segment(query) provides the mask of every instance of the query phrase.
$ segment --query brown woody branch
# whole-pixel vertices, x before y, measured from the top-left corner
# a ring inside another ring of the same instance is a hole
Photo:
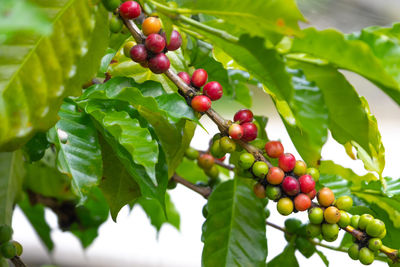
[[[172,178],[173,179],[178,183],[179,183],[192,190],[203,196],[203,197],[207,199],[211,193],[211,188],[209,187],[201,187],[193,184],[180,176],[176,174],[174,174]]]
[[[10,259],[12,263],[13,263],[15,267],[26,267],[25,263],[23,262],[19,256],[16,256]]]

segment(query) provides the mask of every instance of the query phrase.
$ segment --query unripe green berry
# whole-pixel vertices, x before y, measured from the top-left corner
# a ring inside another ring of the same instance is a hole
[[[324,213],[322,209],[318,207],[313,207],[315,208],[310,209],[308,216],[309,219],[312,224],[321,224],[323,221],[324,217]]]
[[[342,210],[340,210],[340,215],[341,213],[340,219],[338,223],[338,224],[341,228],[345,228],[346,227],[350,224],[351,220],[350,216],[346,211]]]
[[[177,184],[178,183],[174,180],[176,179],[171,178],[168,182],[167,188],[169,189],[173,189],[176,188]]]
[[[267,207],[265,210],[266,218],[269,218],[270,214],[270,211]]]
[[[13,232],[12,228],[10,226],[6,225],[1,225],[0,228],[0,244],[3,243],[7,242],[7,241],[11,240]]]
[[[277,209],[280,214],[286,216],[292,213],[293,211],[294,206],[292,200],[289,198],[285,197],[280,199],[277,204]]]
[[[293,170],[294,174],[298,176],[302,176],[302,175],[306,174],[307,166],[305,162],[301,160],[297,160],[295,166]]]
[[[374,253],[374,252],[369,249],[370,248],[364,247],[360,249],[359,254],[359,259],[362,264],[367,265],[371,265],[375,258]]]
[[[386,227],[383,232],[378,236],[378,238],[383,239],[386,235],[387,234]]]
[[[373,250],[371,251],[376,251],[380,250],[381,246],[382,248],[382,243],[381,239],[377,238],[371,238],[369,241],[368,245],[369,249]]]
[[[121,31],[123,26],[123,24],[121,20],[117,17],[116,16],[112,16],[112,18],[110,20],[110,25],[109,23],[110,31],[113,33],[117,33]]]
[[[285,228],[287,231],[288,232],[293,234],[297,232],[297,230],[301,227],[302,223],[301,221],[295,218],[288,218],[290,219],[286,219],[284,225],[285,223]]]
[[[220,144],[222,151],[224,151],[226,153],[233,153],[236,149],[236,144],[233,140],[226,136],[225,136],[220,139]]]
[[[365,230],[367,226],[370,222],[374,220],[374,217],[372,215],[368,214],[362,214],[360,217],[359,223],[358,224],[358,228],[361,230]]]
[[[112,12],[117,8],[120,6],[121,2],[120,0],[102,0],[102,2],[104,6],[108,11]]]
[[[318,236],[322,233],[321,224],[313,224],[311,223],[306,226],[306,232],[309,237],[314,238]]]
[[[124,54],[124,55],[129,58],[130,58],[130,50],[131,50],[134,45],[135,47],[135,42],[131,41],[130,41],[126,43],[125,44],[123,48]]]
[[[23,248],[21,244],[20,243],[16,241],[12,241],[12,243],[16,249],[16,254],[17,256],[21,256],[23,252]]]
[[[7,242],[3,244],[2,244],[0,248],[1,254],[6,258],[10,259],[16,256],[16,249],[12,242]]]
[[[188,147],[185,152],[185,155],[188,159],[193,160],[197,159],[199,156],[199,152],[195,149],[191,147]]]
[[[360,216],[358,215],[353,215],[351,218],[351,223],[350,223],[352,227],[355,227],[353,228],[358,229],[359,219],[360,221]]]
[[[216,158],[220,158],[224,156],[225,154],[225,153],[222,149],[220,143],[220,139],[216,139],[211,146],[210,151],[211,155],[215,157]]]
[[[350,258],[354,260],[358,260],[359,258],[359,245],[355,243],[353,245],[352,244],[348,250],[348,254]]]
[[[205,169],[204,171],[208,177],[209,176],[212,179],[217,179],[219,176],[219,171],[218,167],[214,164],[210,169]]]
[[[317,182],[318,181],[320,177],[320,173],[318,169],[314,168],[308,168],[306,172],[307,174],[311,175],[315,182]]]
[[[258,161],[253,164],[252,169],[253,174],[258,177],[261,178],[265,177],[268,172],[269,169],[267,164],[266,163],[261,161]]]
[[[273,186],[269,185],[266,188],[266,196],[271,200],[277,200],[281,197],[282,191],[281,193],[281,188],[277,186]]]
[[[374,219],[373,221],[369,222],[366,228],[366,232],[369,236],[374,237],[378,237],[381,235],[385,228],[385,223],[378,219]]]
[[[205,204],[202,209],[202,214],[204,218],[207,218],[208,214],[208,206],[209,205]]]
[[[322,235],[325,240],[329,242],[332,242],[336,240],[338,236],[339,231],[339,227],[337,224],[333,224],[323,223],[322,226]]]
[[[335,205],[338,209],[342,210],[349,211],[353,204],[353,201],[351,197],[347,196],[341,196],[336,200]]]
[[[251,168],[255,160],[254,156],[250,153],[246,153],[248,152],[244,153],[243,153],[240,155],[238,163],[241,168],[246,170],[247,169]]]

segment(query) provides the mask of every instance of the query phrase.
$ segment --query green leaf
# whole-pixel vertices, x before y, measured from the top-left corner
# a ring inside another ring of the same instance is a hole
[[[258,138],[264,141],[265,143],[269,141],[269,139],[267,133],[266,128],[268,121],[268,117],[255,115],[254,118],[256,124],[257,122],[258,133],[257,138]]]
[[[110,212],[113,220],[116,222],[117,216],[121,208],[127,204],[130,203],[141,196],[139,186],[132,177],[113,151],[109,144],[101,137],[100,141],[102,149],[102,157],[104,166],[103,169],[103,175],[99,187],[102,191],[110,208]]]
[[[72,178],[72,187],[74,191],[80,198],[82,203],[85,199],[85,196],[93,187],[97,185],[102,174],[102,166],[101,153],[96,130],[89,116],[84,113],[79,111],[77,106],[69,100],[64,102],[59,113],[60,119],[56,126],[50,130],[49,135],[50,140],[58,147],[58,154],[57,163],[59,170]]]
[[[49,251],[52,251],[54,247],[54,244],[51,237],[51,229],[45,219],[45,213],[44,206],[40,204],[37,204],[33,206],[30,204],[27,196],[25,196],[23,200],[18,203],[18,205],[21,209],[44,244]]]
[[[248,108],[250,108],[252,105],[252,94],[249,88],[245,83],[241,82],[236,82],[238,83],[234,83],[235,100],[243,105]]]
[[[267,254],[267,246],[265,220],[264,203],[253,194],[252,185],[240,178],[236,178],[225,182],[217,186],[209,198],[208,203],[208,215],[203,227],[204,247],[202,257],[202,266],[265,266],[265,261]]]
[[[271,260],[267,265],[269,267],[280,267],[285,266],[298,267],[299,265],[297,260],[295,254],[296,249],[294,245],[294,242],[290,242],[285,248],[283,252]]]
[[[176,168],[176,173],[192,183],[202,182],[206,183],[208,182],[208,178],[207,176],[201,168],[197,165],[196,161],[190,160],[185,157],[179,165],[177,169]]]
[[[329,267],[329,262],[327,258],[324,254],[324,253],[318,250],[316,250],[316,252],[321,259],[325,265],[325,266]]]
[[[314,28],[308,28],[303,31],[305,36],[294,39],[290,52],[304,53],[327,60],[340,68],[346,69],[357,73],[365,77],[375,83],[387,94],[400,105],[400,86],[393,75],[393,71],[388,72],[387,69],[391,69],[393,65],[385,68],[382,61],[376,56],[370,46],[364,42],[359,40],[347,40],[343,34],[333,29],[318,31]],[[398,79],[398,69],[396,77]]]
[[[47,0],[43,1],[36,0],[31,2],[40,5],[40,11],[45,13],[53,23],[54,32],[49,36],[18,34],[0,46],[0,104],[0,150],[12,150],[17,148],[31,137],[38,131],[45,131],[55,124],[58,119],[57,112],[64,98],[69,95],[78,95],[81,91],[81,86],[95,74],[108,43],[108,18],[106,10],[100,5],[94,6],[93,1],[85,0],[68,0],[55,1]]]
[[[28,161],[31,162],[37,161],[41,159],[44,155],[46,150],[50,145],[50,144],[47,139],[46,133],[38,132],[40,133],[35,134],[22,148]]]

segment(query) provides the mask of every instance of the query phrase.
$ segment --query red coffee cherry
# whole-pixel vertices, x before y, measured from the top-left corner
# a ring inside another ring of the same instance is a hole
[[[199,69],[195,70],[192,76],[191,81],[192,85],[199,88],[203,86],[206,82],[208,78],[208,74],[207,73],[204,69]]]
[[[195,96],[192,100],[191,105],[193,109],[199,112],[204,112],[211,108],[211,101],[207,96],[201,95],[197,95],[199,96]]]
[[[236,112],[234,116],[234,120],[235,122],[239,122],[240,124],[248,122],[252,122],[253,120],[253,114],[251,110],[247,109],[242,109],[237,112]]]
[[[268,156],[272,158],[278,158],[283,154],[284,150],[283,145],[278,141],[268,141],[265,146],[265,150]]]
[[[126,1],[120,5],[119,11],[121,16],[122,17],[126,19],[133,19],[139,17],[139,16],[141,13],[141,8],[139,4],[137,2],[133,1]]]
[[[311,176],[309,175],[302,175],[299,179],[300,187],[302,192],[304,193],[308,193],[314,189],[315,187],[315,182]]]
[[[167,43],[167,41],[166,34],[164,33],[161,35],[165,38],[165,42],[168,44],[166,46],[169,51],[174,51],[180,48],[180,47],[182,43],[182,38],[179,32],[175,30],[173,30],[171,34],[169,43]]]
[[[130,51],[130,55],[132,60],[139,63],[144,62],[147,60],[147,51],[145,45],[141,44],[139,44],[134,46],[133,46]]]
[[[303,211],[308,210],[311,206],[311,199],[305,194],[302,193],[298,195],[294,198],[294,201],[295,209],[299,211]]]
[[[161,53],[155,56],[148,61],[148,66],[153,73],[158,74],[164,73],[164,72],[168,70],[170,66],[170,62],[168,58],[165,54]]]
[[[221,98],[223,94],[223,90],[221,84],[215,81],[213,81],[208,83],[203,87],[203,93],[207,96],[213,101],[217,100]]]
[[[242,140],[248,142],[253,140],[257,138],[258,132],[257,126],[253,123],[249,122],[241,124],[241,125],[243,129],[243,135]]]
[[[164,50],[165,46],[166,45],[165,40],[161,35],[154,33],[152,33],[146,38],[145,43],[146,48],[150,51],[156,54],[161,52]]]
[[[232,124],[229,128],[229,136],[233,139],[238,140],[242,138],[244,133],[242,126],[238,124]]]
[[[290,153],[285,153],[279,157],[279,162],[278,160],[279,166],[283,171],[288,172],[294,169],[296,161],[295,157]]]
[[[317,193],[315,189],[315,187],[313,190],[307,193],[307,194],[312,201],[315,197]]]
[[[267,175],[267,179],[268,183],[273,184],[271,185],[276,185],[281,184],[284,178],[284,173],[281,168],[275,167],[271,167]]]
[[[190,75],[186,72],[179,72],[178,75],[187,85],[190,85],[190,79],[191,81]]]
[[[293,196],[297,195],[300,191],[300,185],[297,179],[291,176],[286,176],[288,177],[285,177],[282,183],[282,187],[283,189],[288,195]]]

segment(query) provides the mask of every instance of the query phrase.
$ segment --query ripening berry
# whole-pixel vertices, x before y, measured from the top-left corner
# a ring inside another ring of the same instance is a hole
[[[367,226],[370,222],[374,220],[374,217],[372,215],[368,214],[362,214],[360,217],[359,223],[358,224],[358,228],[361,230],[365,230]]]
[[[242,138],[244,133],[242,126],[238,124],[232,124],[229,128],[229,135],[230,135],[232,139],[238,140]]]
[[[305,162],[301,160],[297,160],[295,164],[295,166],[293,170],[294,174],[298,176],[302,176],[302,175],[306,174],[307,166]]]
[[[309,211],[308,216],[309,219],[312,224],[321,224],[323,222],[324,218],[324,212],[321,208],[317,207],[314,207]]]
[[[374,252],[369,249],[370,248],[364,247],[360,249],[359,254],[359,259],[361,263],[365,265],[369,265],[372,264],[375,258]]]
[[[210,109],[211,107],[211,100],[206,96],[202,95],[198,95],[193,98],[191,102],[191,105],[194,110],[200,112],[204,112]]]
[[[355,228],[356,229],[358,228],[359,220],[360,220],[360,216],[358,215],[353,215],[351,218],[351,223],[350,221],[351,226]]]
[[[307,174],[311,175],[314,180],[315,181],[317,182],[318,181],[320,177],[320,173],[318,169],[314,168],[308,168],[306,172]]]
[[[139,44],[134,46],[133,46],[130,51],[130,56],[132,60],[139,63],[143,62],[147,60],[147,52],[146,48],[143,44]]]
[[[141,8],[139,4],[137,2],[133,1],[126,1],[120,5],[119,11],[121,16],[122,17],[126,19],[133,19],[139,17],[139,16],[141,13]]]
[[[131,41],[127,42],[126,42],[123,48],[124,55],[127,57],[130,57],[130,53],[131,49],[135,46],[135,42]]]
[[[159,19],[155,17],[149,17],[145,19],[142,24],[142,30],[144,34],[145,35],[147,36],[153,33],[159,33],[159,32],[161,28],[161,23]]]
[[[298,180],[300,184],[300,186],[301,192],[305,193],[309,193],[310,192],[314,189],[315,189],[315,182],[311,176],[309,175],[302,175]]]
[[[380,250],[381,246],[382,248],[382,243],[381,239],[377,238],[371,238],[369,241],[368,245],[369,249],[373,250],[371,251],[376,251]]]
[[[309,223],[311,224],[307,224],[306,229],[306,233],[309,237],[313,238],[317,237],[322,233],[321,224],[315,224]]]
[[[385,229],[385,225],[384,222],[378,219],[374,219],[373,221],[369,222],[366,228],[366,232],[369,236],[374,237],[379,237]]]
[[[295,209],[299,211],[303,211],[308,210],[311,206],[311,200],[306,194],[300,193],[294,199],[294,203]]]
[[[286,176],[283,181],[282,184],[282,188],[288,195],[293,196],[297,195],[300,191],[300,185],[298,181],[298,180],[291,176]]]
[[[123,26],[122,20],[115,16],[114,16],[110,19],[110,23],[109,26],[110,30],[112,33],[116,33],[120,32]]]
[[[151,71],[156,74],[159,74],[163,73],[168,70],[170,66],[170,62],[168,58],[165,54],[161,53],[153,57],[148,61],[148,66]]]
[[[348,211],[352,207],[353,203],[353,201],[351,197],[349,196],[341,196],[335,201],[335,205],[338,209]]]
[[[203,69],[196,69],[192,75],[191,80],[191,84],[194,86],[199,88],[203,86],[207,81],[208,76],[207,72]]]
[[[283,170],[278,167],[272,167],[269,171],[267,175],[267,179],[268,183],[273,184],[271,185],[276,185],[281,184],[284,178],[284,174]]]
[[[201,168],[206,170],[211,168],[214,164],[214,157],[212,155],[208,154],[201,154],[198,159],[198,164]]]
[[[322,226],[322,235],[325,240],[329,242],[332,242],[336,240],[338,236],[339,230],[339,226],[336,224],[323,223]]]
[[[279,141],[268,141],[265,146],[265,150],[268,156],[272,158],[279,158],[282,154],[283,156],[284,149],[282,143]]]
[[[165,45],[165,40],[161,35],[154,33],[152,33],[146,38],[145,43],[146,48],[150,51],[156,54],[159,53],[160,53],[164,50],[166,43]]]
[[[203,88],[203,93],[207,96],[213,101],[217,100],[221,98],[223,94],[223,90],[221,84],[215,81],[211,81],[213,82],[208,82]]]
[[[1,225],[0,228],[0,243],[4,243],[8,241],[12,238],[13,231],[11,227],[7,225]]]
[[[241,125],[243,129],[243,135],[242,140],[247,142],[252,141],[257,138],[258,132],[257,126],[253,123],[252,122],[242,123]]]
[[[236,144],[233,140],[226,136],[225,136],[220,139],[220,146],[223,152],[228,153],[233,153],[236,149]]]
[[[313,190],[307,193],[306,193],[310,198],[312,201],[314,199],[317,193],[315,187]]]
[[[0,248],[1,253],[3,256],[4,257],[10,259],[16,256],[16,249],[12,242],[7,242],[3,244],[2,244]]]
[[[255,160],[254,156],[250,153],[244,152],[246,153],[242,153],[239,157],[239,159],[238,163],[241,168],[246,169],[250,169],[253,164]]]
[[[329,207],[325,209],[324,214],[324,218],[326,222],[332,224],[336,223],[340,220],[341,214],[339,210],[335,207],[333,206],[329,206]]]
[[[234,121],[239,123],[240,124],[248,122],[252,122],[253,120],[253,114],[251,110],[247,109],[242,109],[238,111],[237,111],[234,116]]]
[[[359,258],[359,244],[355,243],[353,245],[352,244],[348,250],[348,254],[350,258],[354,260],[358,260]]]
[[[186,72],[179,72],[177,75],[188,85],[190,85],[190,79],[191,81],[190,75]]]
[[[338,223],[338,225],[342,228],[344,228],[348,226],[349,224],[350,226],[351,220],[350,215],[345,211],[344,210],[340,210],[340,219]]]
[[[266,194],[265,189],[263,185],[259,183],[258,183],[254,185],[253,190],[255,194],[258,198],[264,199],[266,196]]]
[[[218,161],[224,161],[226,158],[226,156],[224,156],[216,159],[220,160]]]
[[[277,186],[273,186],[269,185],[266,188],[266,194],[269,199],[274,200],[274,201],[279,199],[281,197],[282,191],[281,193],[281,188]]]
[[[195,149],[191,147],[188,147],[185,152],[185,155],[188,159],[193,160],[197,159],[199,156],[199,152]]]
[[[171,41],[167,42],[166,34],[164,33],[162,34],[165,39],[165,40],[167,44],[166,46],[169,51],[174,51],[180,48],[180,47],[182,43],[182,38],[179,32],[175,30],[174,29],[171,33],[170,40]]]
[[[259,161],[258,161],[254,163],[252,167],[252,171],[255,176],[259,178],[261,178],[265,177],[268,172],[269,167],[268,166],[265,162]]]
[[[283,171],[288,172],[292,171],[295,166],[296,160],[294,156],[290,153],[285,153],[280,156],[278,162],[279,166]]]
[[[331,205],[334,201],[334,194],[331,189],[330,189],[326,187],[324,188],[323,188],[317,193],[317,197],[319,204],[325,207],[327,207]]]
[[[214,163],[213,166],[209,169],[204,170],[207,176],[208,176],[212,179],[217,179],[219,176],[219,170],[218,168]]]
[[[286,216],[292,213],[293,211],[293,203],[291,199],[286,197],[280,199],[277,204],[277,209],[280,214]]]

